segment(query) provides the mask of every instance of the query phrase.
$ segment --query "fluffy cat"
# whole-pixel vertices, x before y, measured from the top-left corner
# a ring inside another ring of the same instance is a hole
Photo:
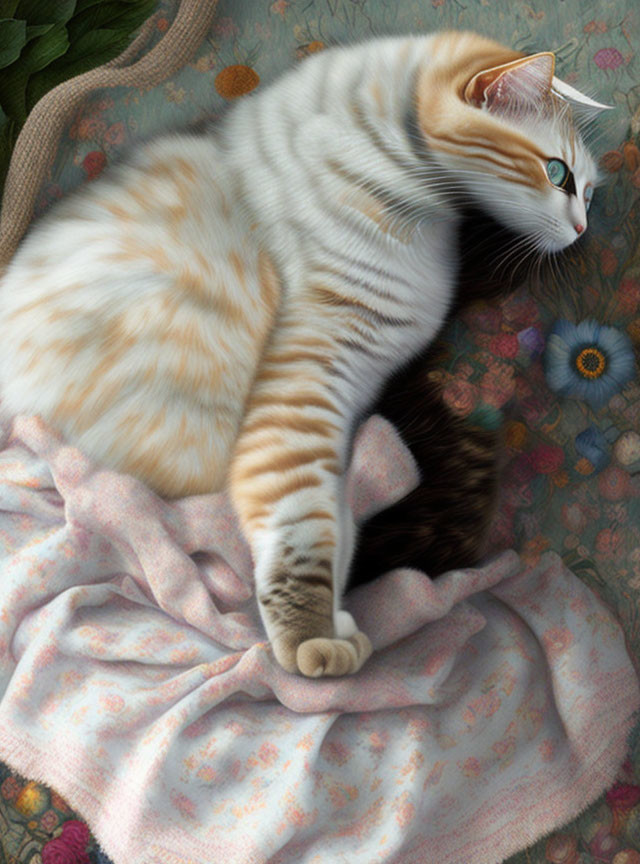
[[[313,677],[355,673],[371,653],[370,642],[340,605],[354,542],[354,525],[345,505],[343,477],[354,428],[389,376],[433,340],[452,304],[457,272],[456,232],[462,201],[471,202],[521,233],[543,253],[563,249],[583,233],[597,171],[575,124],[570,101],[599,107],[554,76],[553,54],[526,56],[471,33],[447,32],[429,36],[383,39],[315,55],[262,91],[238,101],[217,128],[205,135],[169,135],[141,146],[131,158],[56,206],[27,236],[3,278],[0,290],[0,392],[6,413],[39,414],[68,440],[109,467],[135,474],[164,497],[203,493],[228,488],[255,561],[256,596],[275,658],[287,670]]]

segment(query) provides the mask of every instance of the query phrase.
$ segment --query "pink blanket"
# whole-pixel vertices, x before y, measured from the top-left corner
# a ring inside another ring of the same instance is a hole
[[[493,864],[570,819],[610,784],[624,755],[631,714],[640,704],[638,683],[618,624],[595,596],[550,552],[534,567],[524,568],[516,552],[507,552],[480,569],[452,572],[433,582],[418,571],[396,570],[348,596],[348,607],[376,651],[356,677],[315,681],[287,674],[274,662],[260,624],[252,592],[250,557],[224,495],[199,496],[167,504],[131,478],[99,469],[76,450],[64,446],[36,419],[19,418],[0,456],[0,758],[21,773],[51,785],[82,814],[115,864],[339,864],[345,862],[404,864]],[[359,432],[350,473],[350,496],[358,519],[398,499],[416,484],[416,468],[391,426],[374,417]]]

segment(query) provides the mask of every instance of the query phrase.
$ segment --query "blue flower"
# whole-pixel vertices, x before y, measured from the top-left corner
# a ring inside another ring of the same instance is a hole
[[[575,448],[579,455],[587,458],[592,464],[596,472],[600,471],[608,465],[611,457],[607,440],[604,434],[596,427],[591,425],[578,434],[575,439]]]
[[[635,370],[635,360],[632,345],[628,336],[615,328],[601,325],[593,320],[586,320],[576,325],[562,319],[556,322],[548,338],[545,353],[545,374],[550,388],[561,395],[574,397],[588,402],[596,409],[601,407],[633,377]]]

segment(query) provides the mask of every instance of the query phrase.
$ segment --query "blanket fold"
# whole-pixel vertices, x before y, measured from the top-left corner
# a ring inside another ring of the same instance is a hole
[[[20,772],[54,786],[84,817],[115,864],[210,864],[388,862],[395,864],[492,864],[572,818],[611,783],[623,758],[632,714],[640,704],[638,683],[618,623],[596,597],[550,552],[528,567],[510,550],[479,568],[448,573],[434,581],[418,571],[400,568],[349,594],[346,605],[373,642],[375,653],[355,677],[311,680],[285,673],[273,659],[253,598],[251,557],[224,494],[165,502],[131,478],[101,468],[60,440],[37,418],[18,418],[0,456],[0,683],[0,757]],[[365,423],[356,440],[347,484],[355,519],[372,514],[406,494],[417,482],[417,467],[391,425],[378,416]]]

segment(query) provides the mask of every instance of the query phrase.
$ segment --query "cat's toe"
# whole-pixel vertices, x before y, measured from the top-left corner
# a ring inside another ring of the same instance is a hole
[[[347,639],[314,638],[301,643],[298,647],[296,656],[298,669],[303,675],[310,677],[339,676],[353,674],[357,672],[372,653],[372,648],[369,638],[363,633],[359,631]]]
[[[275,658],[281,667],[287,672],[294,673],[298,673],[297,652],[297,646],[289,641],[284,639],[277,639],[272,641],[272,648]]]

